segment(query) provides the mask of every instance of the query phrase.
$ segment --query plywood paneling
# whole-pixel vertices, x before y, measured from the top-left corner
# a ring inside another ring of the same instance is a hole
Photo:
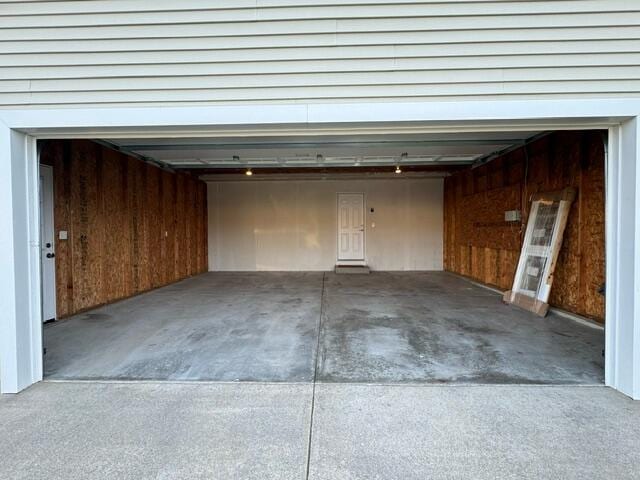
[[[127,208],[126,185],[123,181],[126,165],[121,159],[121,154],[110,149],[102,149],[102,167],[101,171],[102,185],[102,201],[101,215],[109,222],[101,222],[102,234],[102,249],[104,253],[103,264],[108,262],[114,265],[128,265],[127,259],[129,248],[129,235],[125,234],[129,228],[127,221]],[[127,295],[127,280],[125,270],[121,268],[102,268],[102,284],[109,287],[101,289],[101,303],[109,302]]]
[[[187,218],[185,214],[185,189],[186,177],[179,173],[176,177],[176,210],[181,213],[176,216],[176,239],[186,239],[186,232]],[[184,255],[185,257],[187,245],[176,241],[174,245],[175,252],[174,261],[175,272],[174,273],[175,278],[181,278],[187,276],[187,262],[182,260]]]
[[[56,240],[57,317],[61,318],[92,307],[139,293],[207,270],[207,231],[203,227],[206,221],[206,200],[203,193],[206,185],[191,176],[164,171],[90,141],[52,141],[44,142],[41,152],[41,162],[54,166],[55,234],[63,230],[68,231],[68,240]],[[180,204],[176,202],[176,184],[180,185]]]
[[[146,201],[145,212],[146,210],[147,247],[149,263],[149,273],[150,288],[156,288],[162,284],[163,264],[154,260],[162,250],[163,233],[162,231],[163,205],[160,195],[160,191],[162,184],[160,176],[161,170],[151,165],[146,164]]]
[[[558,190],[568,186],[577,188],[578,196],[572,207],[556,269],[550,304],[604,322],[604,297],[597,292],[604,281],[605,269],[604,230],[604,153],[601,131],[572,132],[556,132],[479,168],[460,172],[445,179],[444,208],[445,234],[445,269],[506,290],[511,288],[520,250],[529,207],[529,197],[536,192]],[[504,222],[504,211],[519,209],[523,210],[523,222]]]
[[[176,251],[176,218],[177,214],[175,197],[176,187],[176,175],[162,170],[162,197],[163,229],[164,233],[162,237],[161,254],[164,261],[162,262],[163,274],[163,284],[169,283],[178,278],[175,273]]]
[[[102,280],[102,273],[101,269],[103,260],[101,246],[104,242],[100,215],[101,205],[99,187],[100,168],[101,159],[96,144],[89,142],[73,142],[71,152],[71,169],[76,174],[75,181],[71,181],[71,190],[70,207],[71,215],[69,227],[69,242],[71,246],[71,263],[74,274],[74,284],[73,307],[74,311],[82,310],[98,304],[103,303]],[[57,258],[57,263],[64,260]]]

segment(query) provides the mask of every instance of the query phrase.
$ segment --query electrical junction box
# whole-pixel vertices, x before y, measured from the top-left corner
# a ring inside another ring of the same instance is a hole
[[[504,218],[505,218],[505,222],[517,222],[521,221],[521,211],[519,210],[508,210],[510,211],[505,211]]]

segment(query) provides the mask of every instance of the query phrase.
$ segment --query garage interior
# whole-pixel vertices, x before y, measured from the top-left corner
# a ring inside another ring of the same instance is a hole
[[[404,383],[603,384],[605,246],[605,132],[595,130],[341,136],[176,138],[43,140],[39,143],[41,170],[51,169],[51,233],[43,241],[44,378],[55,380],[125,380]],[[577,188],[555,271],[550,300],[552,311],[544,318],[502,302],[501,292],[511,288],[522,244],[532,194],[570,187]],[[357,241],[342,243],[341,234],[358,235],[358,225],[340,225],[340,201],[350,201],[363,232]]]

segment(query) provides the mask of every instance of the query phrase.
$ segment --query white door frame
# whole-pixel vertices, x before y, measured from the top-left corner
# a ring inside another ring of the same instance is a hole
[[[404,132],[453,132],[487,130],[496,131],[605,128],[609,131],[607,170],[606,225],[607,280],[605,383],[636,399],[640,399],[640,166],[640,98],[584,99],[481,102],[477,101],[437,102],[263,105],[188,107],[0,110],[0,264],[0,388],[3,393],[17,392],[42,379],[42,333],[40,295],[37,138],[101,138],[228,135],[234,127],[238,135],[378,134]]]
[[[336,265],[366,265],[366,200],[366,196],[364,192],[337,192],[336,197],[336,250],[337,248],[336,261]],[[363,224],[362,249],[363,253],[361,259],[350,260],[340,259],[340,244],[339,240],[340,228],[340,209],[339,200],[341,195],[355,195],[353,194],[362,196],[362,218]]]
[[[40,226],[49,231],[50,246],[43,245],[43,231],[40,231],[41,261],[41,267],[42,279],[41,286],[42,290],[41,294],[42,300],[42,321],[54,320],[56,317],[56,296],[55,259],[55,238],[54,215],[53,168],[49,165],[39,164],[39,175],[41,179],[45,179],[48,188],[40,192],[42,203],[39,207],[43,209],[40,212]],[[51,267],[49,278],[46,278],[47,269],[46,262],[49,262],[49,267]],[[53,257],[42,257],[47,255],[53,255]],[[39,182],[39,186],[44,185]],[[47,306],[47,300],[50,302]]]

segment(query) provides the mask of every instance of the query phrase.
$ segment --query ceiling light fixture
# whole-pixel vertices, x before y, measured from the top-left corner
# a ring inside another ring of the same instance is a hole
[[[402,172],[402,171],[399,165],[397,167],[396,165],[395,173],[397,174],[401,174]]]
[[[245,175],[250,176],[254,175],[253,174],[252,170],[250,169],[252,168],[248,168],[245,173]]]

